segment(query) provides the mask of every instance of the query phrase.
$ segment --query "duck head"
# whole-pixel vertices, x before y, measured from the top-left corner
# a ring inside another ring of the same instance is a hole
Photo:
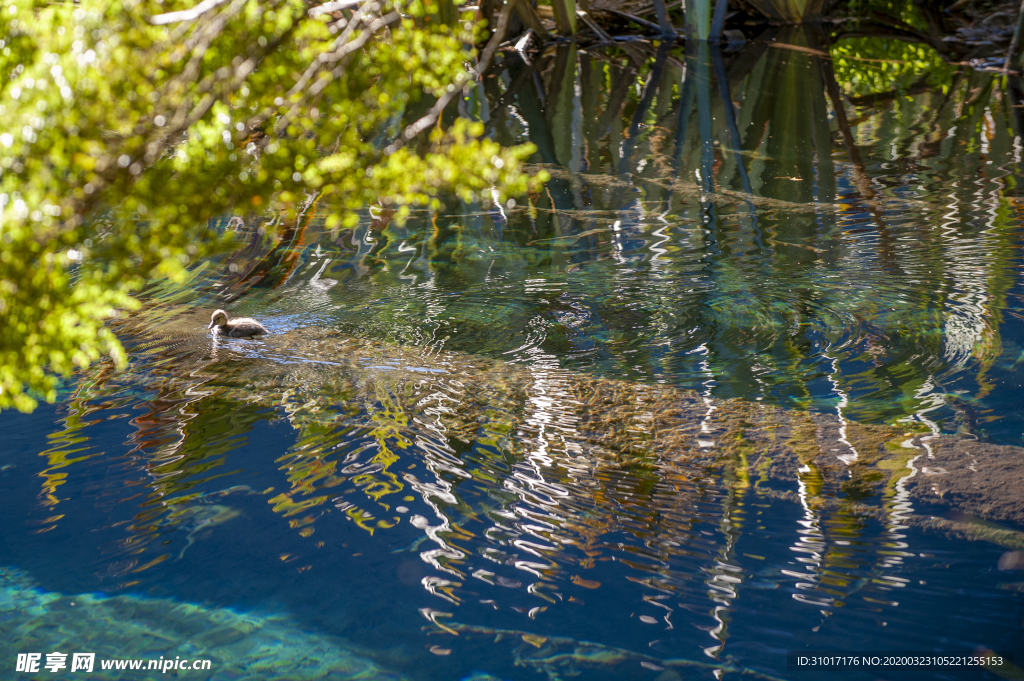
[[[223,326],[227,325],[228,319],[227,313],[223,310],[219,309],[212,313],[211,322],[207,330],[212,329],[216,326]]]

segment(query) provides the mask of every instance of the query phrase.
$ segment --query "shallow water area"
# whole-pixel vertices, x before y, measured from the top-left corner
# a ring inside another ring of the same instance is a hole
[[[1021,116],[998,75],[960,69],[941,86],[869,101],[838,73],[841,60],[822,57],[813,33],[779,31],[728,55],[712,49],[674,51],[644,43],[590,50],[564,43],[526,63],[511,55],[460,107],[503,143],[531,141],[551,180],[543,190],[509,203],[449,201],[441,213],[416,212],[403,226],[375,207],[355,230],[332,235],[323,225],[332,208],[312,196],[297,221],[280,230],[231,220],[240,248],[197,265],[185,285],[152,284],[141,313],[114,325],[133,358],[126,372],[97,364],[65,384],[59,402],[28,415],[0,413],[7,446],[0,455],[3,513],[0,627],[4,659],[63,646],[108,657],[204,656],[214,664],[186,678],[570,679],[825,678],[830,672],[787,670],[789,651],[1005,653],[1024,668],[1024,411],[1021,407],[1024,343],[1020,193]],[[271,333],[259,339],[214,339],[205,331],[212,309],[260,320]],[[978,667],[843,671],[843,678],[999,678]]]

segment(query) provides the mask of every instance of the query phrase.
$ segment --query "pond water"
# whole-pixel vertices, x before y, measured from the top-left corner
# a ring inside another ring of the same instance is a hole
[[[142,313],[117,327],[133,359],[124,374],[99,365],[67,381],[57,404],[0,416],[6,443],[0,456],[5,590],[38,601],[25,621],[6,605],[5,666],[18,653],[66,648],[124,657],[213,657],[211,672],[180,672],[181,678],[632,679],[825,677],[826,673],[787,670],[787,651],[1013,652],[1024,667],[1023,493],[1024,288],[1021,275],[1021,110],[1001,75],[947,67],[927,82],[902,59],[865,57],[862,43],[823,47],[812,33],[777,31],[726,55],[705,46],[688,53],[635,41],[589,51],[565,43],[525,62],[513,54],[459,106],[503,143],[534,142],[536,166],[552,176],[543,190],[508,204],[448,202],[442,212],[416,214],[403,226],[374,209],[354,231],[332,234],[322,227],[331,208],[311,196],[297,222],[223,220],[243,245],[197,266],[186,285],[152,284]],[[261,340],[213,340],[204,328],[217,307],[259,318],[271,332]],[[187,602],[214,626],[269,632],[256,649],[177,624]],[[845,671],[842,678],[998,678],[979,668]],[[879,63],[906,69],[891,76],[897,91],[878,94],[863,74]],[[302,667],[328,650],[350,650],[363,667]],[[102,610],[103,626],[84,627],[74,601]],[[955,494],[956,476],[1000,471]]]

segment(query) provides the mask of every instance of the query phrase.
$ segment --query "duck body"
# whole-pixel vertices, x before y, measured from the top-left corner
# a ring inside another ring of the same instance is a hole
[[[211,322],[208,328],[214,335],[235,338],[248,338],[267,333],[267,329],[256,320],[249,318],[241,318],[229,319],[227,313],[223,310],[216,310],[211,317]]]

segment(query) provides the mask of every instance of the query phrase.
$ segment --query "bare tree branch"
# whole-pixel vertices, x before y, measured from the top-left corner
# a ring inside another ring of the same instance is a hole
[[[157,15],[150,18],[150,23],[154,25],[163,25],[189,21],[193,21],[207,12],[212,10],[228,1],[226,0],[204,0],[191,9]]]
[[[437,122],[446,107],[461,92],[461,88],[455,88],[442,95],[428,113],[412,124],[405,128],[401,135],[384,149],[384,154],[389,155],[401,148],[409,141]],[[507,32],[509,19],[515,4],[515,0],[508,0],[502,8],[494,33],[486,46],[476,69],[477,74],[482,76],[488,69],[491,61],[498,48],[504,40]]]
[[[307,16],[314,17],[321,15],[319,14],[331,13],[345,9],[349,9],[358,5],[362,0],[336,0],[310,9]]]

